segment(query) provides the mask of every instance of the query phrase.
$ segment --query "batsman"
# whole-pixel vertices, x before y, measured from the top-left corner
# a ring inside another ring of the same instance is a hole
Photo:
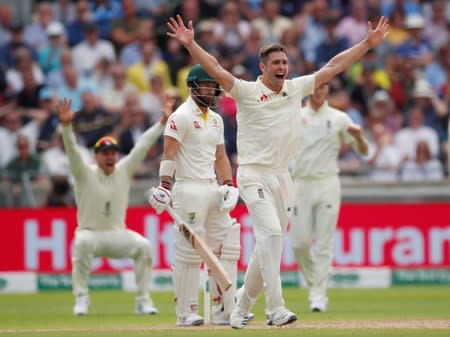
[[[233,309],[237,275],[237,262],[240,256],[240,225],[233,222],[228,213],[236,206],[239,196],[238,189],[233,186],[231,168],[224,144],[224,129],[222,117],[210,109],[217,107],[222,90],[216,80],[209,76],[200,65],[195,65],[188,74],[187,83],[190,90],[190,96],[173,114],[169,119],[164,132],[164,141],[163,160],[160,166],[160,187],[154,188],[148,202],[160,213],[171,203],[178,216],[203,238],[218,257],[232,280],[232,286],[226,291],[220,288],[217,282],[212,278],[211,285],[214,297],[212,324],[228,325],[230,313]],[[204,319],[198,313],[198,294],[201,259],[197,252],[178,230],[175,230],[175,259],[172,276],[175,294],[177,322],[177,326],[194,326],[204,324]]]

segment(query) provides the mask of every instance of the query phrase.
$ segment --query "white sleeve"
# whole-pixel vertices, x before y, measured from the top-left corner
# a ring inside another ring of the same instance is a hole
[[[134,174],[141,164],[147,153],[152,145],[154,144],[161,134],[164,128],[164,126],[159,122],[157,122],[143,134],[141,136],[133,148],[128,155],[121,160],[118,165],[123,166],[130,176]]]
[[[63,140],[65,151],[68,157],[70,166],[72,173],[75,178],[81,177],[87,166],[85,164],[77,146],[74,133],[71,125],[69,126],[62,126],[62,132]]]
[[[307,96],[313,93],[315,88],[315,74],[311,74],[309,75],[301,76],[295,78],[291,81],[294,87],[296,92],[295,95],[299,94],[302,98]]]
[[[169,118],[165,128],[164,135],[165,136],[169,136],[175,139],[181,144],[189,128],[188,124],[185,120],[181,114],[173,113]]]

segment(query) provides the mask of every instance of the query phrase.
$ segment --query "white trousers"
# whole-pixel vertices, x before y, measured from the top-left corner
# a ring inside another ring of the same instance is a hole
[[[256,243],[247,268],[244,281],[244,292],[239,306],[246,311],[250,310],[262,290],[265,292],[265,313],[269,315],[284,307],[284,300],[282,294],[282,289],[280,273],[280,268],[283,246],[283,236],[286,231],[291,210],[293,190],[291,178],[287,170],[277,171],[251,165],[253,166],[241,166],[238,170],[237,178],[241,198],[245,201],[251,217]]]
[[[333,242],[341,201],[341,191],[340,182],[338,176],[334,176],[322,179],[294,179],[295,193],[295,199],[290,231],[291,241],[298,262],[309,289],[309,301],[327,301],[326,293],[328,281],[332,266],[333,252]]]
[[[91,269],[92,260],[96,257],[121,258],[132,258],[134,261],[135,276],[137,289],[136,300],[140,302],[150,300],[149,287],[151,278],[152,258],[150,242],[140,234],[134,231],[126,229],[118,229],[107,231],[95,231],[84,229],[78,229],[75,234],[74,249],[72,259],[72,270],[73,292],[75,296],[88,294],[88,280]]]
[[[222,197],[218,190],[219,187],[216,181],[177,181],[174,186],[172,193],[173,207],[181,219],[191,226],[191,228],[201,236],[212,250],[218,251],[232,224],[231,218],[227,212],[223,212],[218,209],[221,198]],[[191,312],[198,312],[198,295],[201,259],[197,252],[185,238],[181,234],[178,229],[175,229],[175,262],[173,266],[173,274],[174,290],[176,298],[176,312],[178,318],[184,318]],[[234,297],[234,293],[229,292],[229,296]]]

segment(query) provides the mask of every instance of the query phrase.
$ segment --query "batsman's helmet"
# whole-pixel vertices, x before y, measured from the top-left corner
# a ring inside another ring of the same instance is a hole
[[[193,66],[188,74],[187,79],[187,84],[191,89],[191,95],[197,103],[205,107],[217,107],[219,99],[223,91],[217,81],[212,77],[198,64]],[[200,94],[199,91],[202,88],[201,83],[203,82],[213,82],[217,84],[214,91],[214,95],[210,95]]]

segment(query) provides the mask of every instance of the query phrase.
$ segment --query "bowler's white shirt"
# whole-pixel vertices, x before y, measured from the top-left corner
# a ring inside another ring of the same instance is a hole
[[[197,180],[216,179],[214,167],[216,156],[217,145],[224,144],[224,132],[223,121],[220,115],[208,108],[207,119],[202,119],[202,113],[192,98],[189,97],[170,117],[166,125],[164,135],[169,136],[177,140],[180,144],[179,151],[175,159],[175,179],[179,181],[187,179],[192,180]]]
[[[254,82],[235,80],[233,87],[229,93],[236,101],[237,107],[237,148],[239,165],[258,165],[275,169],[287,169],[290,161],[294,158],[299,136],[299,111],[302,99],[314,91],[315,74],[284,81],[283,89],[277,94],[263,84],[260,77]]]
[[[337,160],[341,145],[341,139],[346,143],[350,144],[356,150],[356,139],[347,132],[348,127],[352,124],[351,118],[345,113],[332,107],[326,101],[316,112],[308,102],[305,107],[301,108],[300,119],[300,140],[296,156],[294,169],[292,173],[294,178],[322,178],[337,175],[339,171]]]

